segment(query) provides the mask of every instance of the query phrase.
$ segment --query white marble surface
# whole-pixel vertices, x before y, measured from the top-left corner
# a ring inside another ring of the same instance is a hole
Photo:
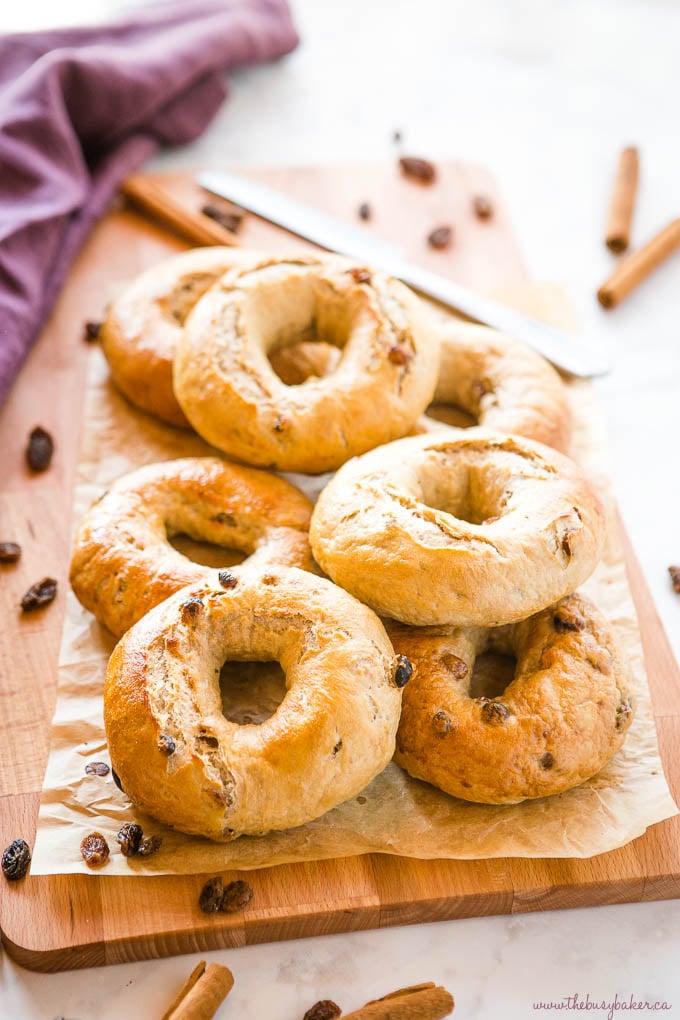
[[[680,253],[613,314],[600,311],[593,293],[613,264],[601,241],[612,172],[619,147],[632,141],[642,148],[642,179],[634,235],[638,244],[680,212],[680,137],[678,129],[680,6],[673,0],[475,0],[293,0],[304,42],[298,52],[279,65],[242,72],[235,78],[231,98],[206,135],[192,147],[159,157],[157,166],[197,165],[218,160],[288,164],[393,157],[392,130],[400,128],[408,151],[438,157],[463,157],[486,164],[498,179],[534,277],[564,281],[571,290],[585,333],[612,350],[616,368],[599,386],[610,429],[613,474],[623,513],[676,654],[680,654],[680,598],[672,593],[665,568],[680,559],[678,440],[680,436]],[[430,978],[446,984],[457,996],[456,1016],[470,1020],[522,1020],[553,1015],[532,1004],[551,999],[572,1013],[583,1000],[646,999],[671,1004],[661,1015],[680,1017],[680,903],[672,901],[543,914],[479,919],[322,938],[207,954],[207,958],[228,962],[237,985],[217,1016],[295,1020],[319,997],[335,998],[346,1010],[400,985]],[[186,957],[51,976],[31,974],[16,967],[5,955],[0,956],[0,1016],[8,1018],[155,1018],[199,957]],[[115,0],[62,0],[58,6],[33,1],[0,14],[4,30],[89,20],[127,6]],[[609,1011],[588,1009],[589,1016],[606,1017]]]

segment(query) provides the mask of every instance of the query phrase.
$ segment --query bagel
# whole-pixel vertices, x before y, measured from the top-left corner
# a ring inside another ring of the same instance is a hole
[[[597,774],[622,745],[633,717],[627,671],[618,655],[609,625],[591,601],[577,592],[527,620],[493,630],[477,628],[414,629],[397,625],[387,628],[396,650],[409,658],[415,670],[404,692],[395,759],[408,773],[464,800],[494,804],[512,803],[561,793]],[[470,690],[476,657],[488,650],[516,656],[517,664],[512,681],[498,697],[474,697]]]
[[[172,387],[172,366],[176,345],[188,313],[205,291],[231,267],[253,256],[231,247],[214,246],[180,253],[171,257],[141,273],[110,305],[100,331],[100,341],[115,385],[134,405],[172,425],[187,428],[189,424],[177,402]]]
[[[104,718],[112,764],[128,797],[151,816],[184,832],[222,840],[301,825],[360,792],[388,763],[393,753],[400,708],[399,664],[380,621],[371,611],[329,581],[293,568],[235,568],[229,574],[229,588],[223,587],[215,571],[200,583],[183,589],[147,614],[119,641],[108,666],[104,699]],[[274,714],[261,723],[240,725],[226,719],[222,710],[219,675],[225,661],[277,660],[285,672],[287,693]]]
[[[601,503],[576,465],[557,452],[521,437],[498,435],[479,427],[407,438],[372,451],[344,465],[322,491],[313,513],[309,536],[316,561],[333,580],[382,615],[415,625],[497,626],[527,618],[571,592],[589,576],[599,560],[604,541],[605,517]]]
[[[145,466],[119,479],[88,511],[77,528],[70,570],[70,583],[81,604],[118,637],[155,605],[183,586],[199,583],[211,571],[181,554],[168,541],[173,535],[184,534],[193,539],[244,552],[252,563],[263,565],[289,565],[314,570],[307,534],[312,504],[297,488],[279,477],[214,458],[188,458]]]
[[[442,408],[455,407],[467,412],[478,425],[500,432],[523,436],[564,452],[568,451],[571,434],[571,411],[567,389],[556,370],[540,355],[527,346],[493,329],[451,319],[440,331],[441,347],[439,376],[431,407],[417,425],[417,431],[430,431],[437,428],[431,419],[441,413]]]
[[[352,456],[406,434],[432,398],[437,379],[439,342],[431,324],[431,313],[405,286],[383,274],[335,256],[309,255],[285,259],[261,258],[229,271],[196,304],[179,339],[174,364],[174,391],[187,418],[202,437],[234,458],[256,465],[315,474],[335,469]],[[329,376],[309,378],[298,386],[287,386],[275,373],[267,357],[279,348],[316,338],[342,348],[339,365]]]

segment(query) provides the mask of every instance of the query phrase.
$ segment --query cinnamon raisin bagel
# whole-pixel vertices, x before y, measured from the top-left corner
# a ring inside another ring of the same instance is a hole
[[[450,406],[464,410],[481,426],[500,432],[524,436],[564,452],[568,451],[571,434],[571,411],[567,389],[556,370],[543,358],[529,347],[495,330],[482,326],[450,319],[440,332],[441,346],[440,369],[432,406],[427,417],[419,419],[418,431],[434,429],[431,415]]]
[[[525,621],[496,629],[387,627],[395,648],[410,659],[415,670],[404,692],[395,760],[412,775],[465,800],[494,804],[510,803],[561,793],[597,774],[621,747],[633,717],[627,671],[617,652],[610,626],[591,601],[576,592]],[[501,694],[494,697],[477,696],[470,690],[476,657],[487,651],[516,656],[515,676]]]
[[[335,581],[382,615],[415,625],[495,626],[524,619],[571,592],[591,574],[599,559],[604,540],[605,515],[597,495],[575,464],[554,450],[520,437],[499,435],[477,427],[406,438],[369,452],[343,466],[322,492],[313,513],[309,536],[317,563]]]
[[[252,256],[236,248],[215,246],[184,252],[173,256],[143,272],[109,305],[100,333],[100,340],[114,383],[134,405],[172,425],[186,427],[190,426],[175,397],[172,385],[172,366],[177,342],[188,314],[196,302],[226,270]]]
[[[105,686],[104,716],[111,761],[125,791],[137,805],[157,819],[184,832],[222,840],[301,825],[360,792],[387,764],[393,754],[401,700],[396,671],[400,667],[381,623],[371,611],[329,581],[293,568],[260,569],[235,567],[224,588],[215,570],[200,583],[183,589],[152,610],[121,639],[110,660]],[[224,661],[278,661],[285,673],[287,693],[275,713],[259,724],[235,724],[223,715],[219,677]]]
[[[253,564],[294,566],[314,570],[307,536],[312,504],[296,487],[276,476],[214,458],[188,458],[145,466],[119,479],[102,498],[95,503],[81,521],[76,534],[69,576],[76,596],[114,635],[120,636],[152,607],[186,584],[198,583],[212,571],[180,554],[168,540],[181,533],[193,539],[244,552]]]
[[[229,271],[197,303],[187,319],[177,347],[174,368],[174,390],[185,414],[200,436],[229,455],[255,465],[315,474],[335,469],[352,456],[407,433],[432,398],[437,378],[439,341],[431,323],[431,312],[403,285],[384,274],[335,256],[310,255],[279,259],[265,257]],[[278,349],[310,338],[332,343],[343,351],[338,364],[332,374],[307,379],[298,386],[287,386],[276,374],[267,357]]]

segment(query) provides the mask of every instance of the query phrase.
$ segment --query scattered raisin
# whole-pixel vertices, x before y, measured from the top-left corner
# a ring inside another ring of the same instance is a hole
[[[224,893],[224,886],[222,878],[218,876],[208,880],[203,887],[199,897],[199,907],[203,912],[208,914],[217,912],[220,908],[222,897]]]
[[[447,249],[450,245],[452,240],[453,234],[452,228],[448,226],[440,226],[432,230],[427,237],[427,242],[430,247],[437,250]]]
[[[16,839],[10,845],[6,847],[2,855],[1,864],[2,871],[5,877],[9,881],[17,881],[23,878],[27,874],[31,860],[31,854],[27,843],[22,839]]]
[[[388,352],[388,360],[393,364],[400,366],[405,366],[411,361],[412,355],[409,350],[402,346],[398,345],[393,345]]]
[[[503,724],[509,717],[510,713],[507,707],[501,703],[484,698],[479,698],[478,701],[481,702],[481,714],[482,720],[488,724],[493,725]]]
[[[52,602],[55,598],[57,593],[57,580],[50,578],[44,578],[39,582],[31,586],[21,599],[21,608],[23,612],[28,612],[45,606]]]
[[[363,202],[358,208],[358,215],[360,219],[365,221],[370,220],[372,215],[372,211],[371,207],[368,202]]]
[[[567,530],[564,534],[561,541],[561,548],[567,558],[569,559],[573,556],[574,550],[574,541],[573,536],[581,529],[577,528]]]
[[[26,459],[29,467],[36,472],[41,472],[46,470],[50,465],[54,450],[54,443],[50,434],[39,426],[32,430],[26,450]]]
[[[219,908],[220,912],[231,913],[244,909],[253,898],[253,890],[249,883],[243,880],[236,880],[231,882],[225,887],[220,901]]]
[[[360,795],[356,797],[356,802],[361,805],[363,805],[367,803],[367,799],[364,795]]]
[[[548,770],[552,769],[554,765],[555,761],[554,757],[551,752],[547,752],[543,754],[540,760],[540,764],[543,769]]]
[[[181,605],[180,610],[181,616],[183,621],[187,621],[196,618],[202,611],[204,604],[201,598],[197,597],[191,597]]]
[[[157,746],[160,752],[167,756],[169,756],[175,753],[176,747],[174,739],[167,734],[162,734],[158,737]]]
[[[109,856],[110,852],[108,844],[100,832],[93,832],[87,836],[81,841],[80,848],[83,858],[88,866],[93,867],[97,867],[105,863]]]
[[[236,526],[236,519],[234,515],[226,512],[219,512],[211,518],[214,522],[232,527]]]
[[[125,793],[123,788],[119,777],[115,770],[111,767],[111,772],[114,783],[119,790],[123,793]]]
[[[245,210],[238,207],[233,207],[229,209],[223,208],[209,202],[201,208],[201,213],[216,222],[221,226],[233,233],[238,232],[245,216]]]
[[[336,742],[332,750],[332,756],[338,755],[337,754],[342,747],[343,742],[341,738]]]
[[[436,169],[433,163],[427,160],[420,158],[408,156],[399,158],[399,165],[404,176],[417,180],[423,183],[433,183],[436,177]]]
[[[431,726],[436,736],[441,739],[445,738],[449,732],[451,727],[451,721],[448,715],[443,711],[439,711],[432,717]]]
[[[468,666],[461,658],[449,652],[445,652],[441,657],[442,665],[452,674],[455,679],[462,679],[466,677],[468,673]]]
[[[278,415],[275,422],[274,427],[274,432],[280,433],[284,431],[285,423],[285,419],[280,415]]]
[[[94,761],[96,762],[88,762],[85,767],[85,773],[88,775],[94,775],[102,777],[108,775],[110,768],[108,764],[104,762]]]
[[[0,563],[5,564],[12,564],[18,561],[21,555],[21,548],[19,544],[12,542],[0,542]]]
[[[303,1020],[334,1020],[341,1016],[342,1011],[338,1005],[331,1000],[320,1000],[304,1014]]]
[[[553,618],[553,623],[555,628],[559,633],[572,632],[578,632],[584,629],[585,624],[583,618],[579,616],[569,617],[559,611]]]
[[[228,570],[221,570],[218,575],[218,579],[221,586],[226,589],[232,589],[236,587],[238,580],[236,576]]]
[[[369,269],[362,267],[352,267],[347,271],[356,283],[365,283],[370,284],[372,279],[372,275]]]
[[[102,326],[102,322],[92,321],[86,321],[84,327],[84,339],[89,342],[93,342],[99,339]]]
[[[671,578],[673,589],[676,593],[680,594],[680,566],[669,566],[668,570]]]
[[[138,853],[140,844],[143,836],[143,831],[141,826],[135,823],[126,823],[119,830],[116,837],[117,841],[120,845],[121,853],[126,857],[130,857]]]
[[[162,844],[162,837],[155,835],[143,837],[141,841],[137,852],[139,856],[146,857],[153,855],[159,850]]]
[[[413,666],[409,659],[404,655],[399,654],[396,658],[397,662],[394,678],[395,683],[398,688],[402,688],[407,684],[413,673]]]
[[[630,698],[626,698],[618,705],[616,712],[616,720],[615,725],[617,730],[620,730],[628,725],[632,711],[632,706]]]
[[[473,198],[473,209],[475,214],[478,218],[483,220],[488,219],[493,215],[493,206],[489,199],[486,196],[478,195]]]

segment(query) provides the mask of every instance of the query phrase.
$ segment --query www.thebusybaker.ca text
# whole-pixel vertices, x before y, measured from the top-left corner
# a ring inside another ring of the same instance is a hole
[[[667,1011],[672,1008],[672,1004],[662,1000],[655,1000],[639,999],[633,994],[626,998],[620,997],[617,992],[611,1000],[592,998],[588,992],[585,996],[575,993],[556,1001],[534,1002],[533,1007],[534,1011],[544,1011],[548,1012],[557,1010],[588,1011],[594,1013],[604,1013],[608,1020],[612,1020],[617,1012],[626,1012],[641,1011],[654,1012]]]

